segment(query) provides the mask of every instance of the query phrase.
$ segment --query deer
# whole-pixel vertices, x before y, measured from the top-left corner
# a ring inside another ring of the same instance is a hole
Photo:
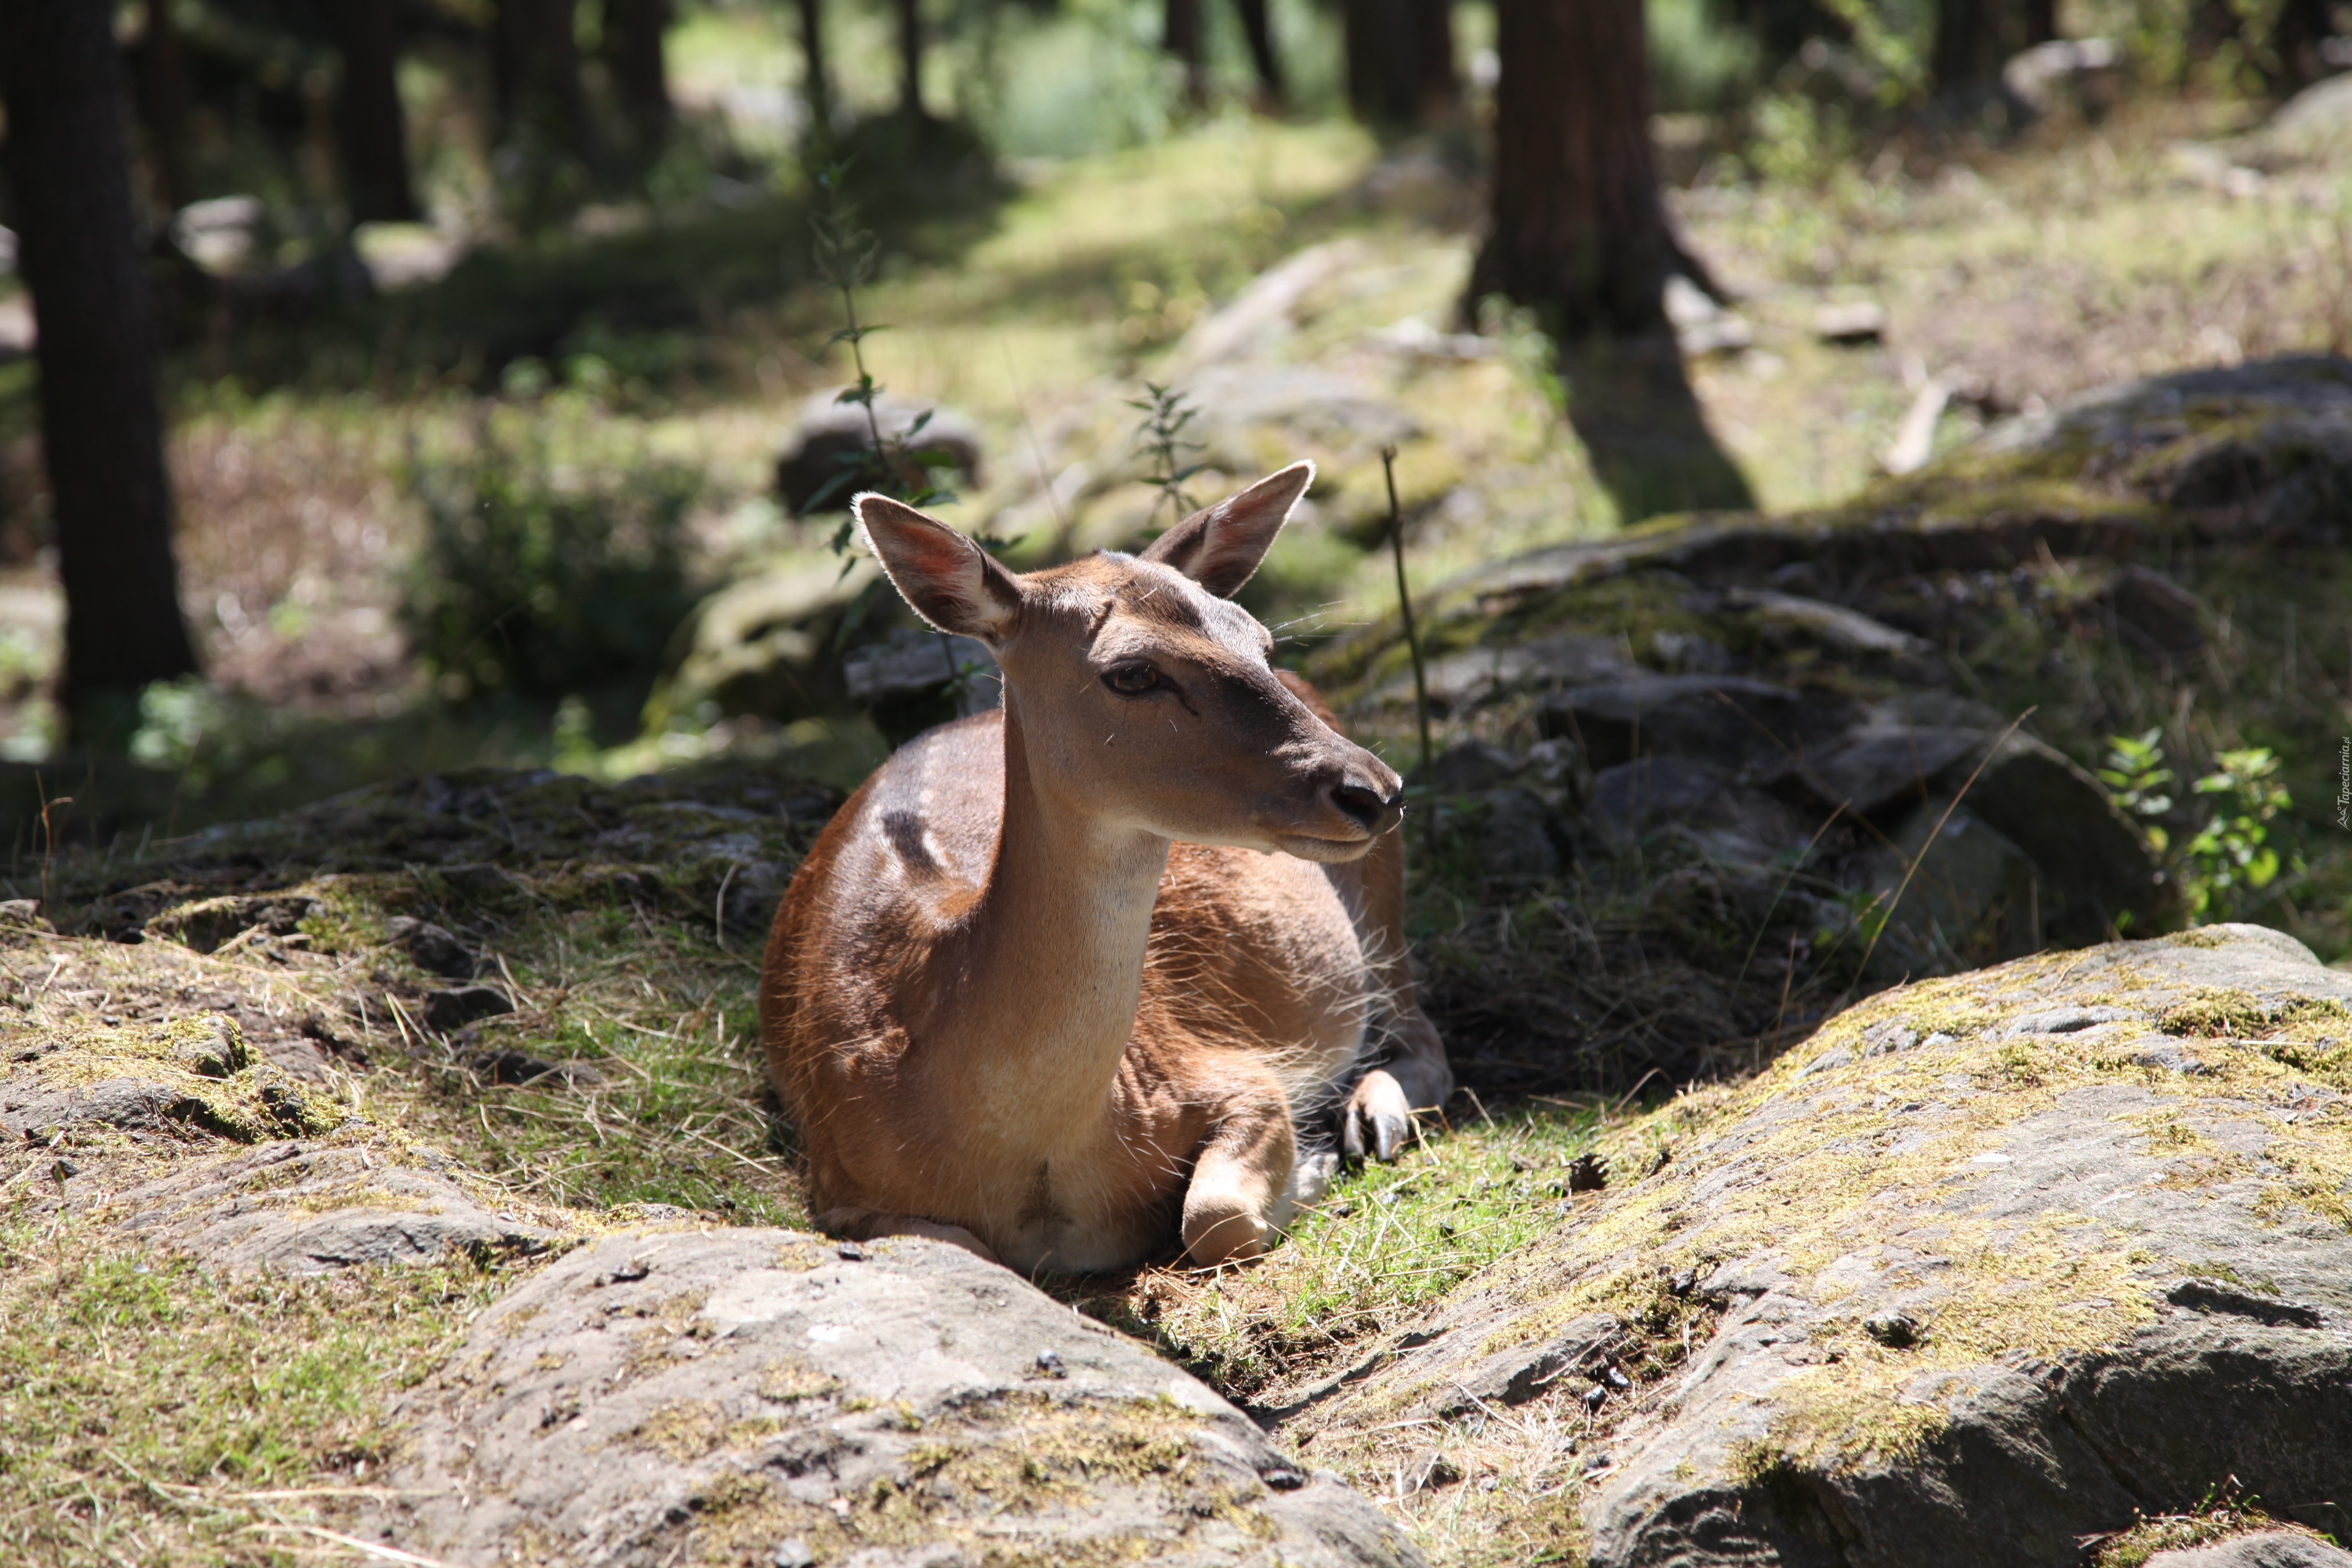
[[[1418,1002],[1403,939],[1402,780],[1370,752],[1348,739],[1310,684],[1269,664],[1273,636],[1231,598],[1253,575],[1315,474],[1299,462],[1184,519],[1137,554],[1109,551],[1018,575],[950,525],[876,493],[853,501],[859,534],[907,604],[935,629],[982,641],[1002,669],[1002,706],[934,728],[900,747],[837,811],[796,870],[770,931],[760,990],[761,1043],[771,1080],[803,1143],[812,1215],[836,1237],[934,1237],[1025,1272],[1094,1273],[1166,1257],[1175,1239],[1195,1267],[1254,1259],[1328,1189],[1340,1154],[1392,1161],[1454,1086],[1442,1039]]]

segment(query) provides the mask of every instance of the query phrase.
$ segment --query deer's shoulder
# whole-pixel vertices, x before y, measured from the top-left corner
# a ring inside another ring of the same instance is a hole
[[[840,869],[864,883],[900,888],[917,894],[938,893],[958,885],[975,888],[984,881],[1002,819],[1003,790],[1002,713],[990,711],[940,725],[916,737],[892,754],[843,808],[841,826],[849,839]]]

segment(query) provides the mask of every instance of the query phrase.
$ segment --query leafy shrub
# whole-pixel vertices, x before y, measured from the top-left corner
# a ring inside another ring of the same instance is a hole
[[[471,450],[435,461],[411,458],[407,484],[425,513],[425,535],[412,569],[404,616],[414,648],[452,700],[498,689],[546,698],[653,674],[673,632],[693,605],[682,540],[684,520],[702,487],[695,470],[634,452],[612,456],[589,452],[587,418],[559,397],[551,398],[518,428],[495,418],[483,422]]]
[[[2194,793],[2215,798],[2215,812],[2185,847],[2184,855],[2192,874],[2184,879],[2193,917],[2202,921],[2210,911],[2224,915],[2243,893],[2262,889],[2274,880],[2283,866],[2278,849],[2268,843],[2270,820],[2293,803],[2287,788],[2275,777],[2279,761],[2267,747],[2221,752],[2217,771],[2197,781]]]
[[[2177,777],[2165,764],[2158,730],[2152,729],[2138,736],[2111,736],[2105,765],[2096,773],[2117,808],[2138,819],[2151,847],[2169,858],[2193,922],[2229,919],[2246,897],[2271,885],[2288,865],[2270,841],[2270,823],[2293,803],[2287,788],[2276,776],[2279,759],[2266,747],[2222,752],[2215,770],[2194,781],[2190,793],[2213,802],[2206,821],[2174,854],[2172,834],[2158,819],[2173,811],[2177,802],[2168,787]]]

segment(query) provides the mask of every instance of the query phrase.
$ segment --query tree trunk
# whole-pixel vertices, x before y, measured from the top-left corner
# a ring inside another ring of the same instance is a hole
[[[1424,125],[1437,125],[1452,118],[1460,106],[1461,93],[1454,49],[1452,0],[1412,0],[1415,96],[1419,120]]]
[[[188,91],[184,60],[170,0],[147,0],[145,37],[142,54],[144,101],[158,199],[173,212],[194,200],[186,165]]]
[[[498,0],[493,25],[493,79],[507,137],[533,136],[563,153],[585,160],[587,123],[575,27],[576,0]]]
[[[797,0],[804,62],[803,96],[813,138],[820,143],[829,141],[832,129],[833,97],[824,34],[823,0]]]
[[[2266,73],[2273,88],[2290,92],[2309,85],[2330,73],[2332,68],[2321,52],[2322,44],[2336,32],[2330,0],[2286,0],[2273,25],[2271,42],[2276,62]]]
[[[898,112],[911,122],[919,124],[926,119],[921,92],[922,25],[919,0],[896,0],[898,44],[900,55],[900,86]]]
[[[329,9],[335,19],[342,60],[341,154],[347,194],[353,221],[415,221],[422,216],[413,190],[405,141],[404,115],[395,82],[399,44],[396,0],[341,0]]]
[[[2005,61],[2028,47],[2055,37],[2055,11],[2049,0],[1938,0],[1930,68],[1933,80],[1939,89],[1998,82]]]
[[[131,699],[150,682],[185,675],[197,668],[180,606],[172,537],[172,497],[163,456],[152,311],[135,234],[129,175],[125,91],[108,6],[83,0],[8,0],[0,6],[0,85],[8,114],[7,160],[21,231],[20,268],[37,310],[39,399],[68,613],[60,703],[79,740],[99,741],[95,704]]]
[[[1574,427],[1623,520],[1697,508],[1753,506],[1745,479],[1715,441],[1689,384],[1662,304],[1668,274],[1690,265],[1668,226],[1656,184],[1650,134],[1647,54],[1642,0],[1500,0],[1496,47],[1501,67],[1496,99],[1491,226],[1473,268],[1465,314],[1493,295],[1531,309],[1554,342]]]
[[[1491,229],[1475,264],[1467,305],[1495,294],[1535,309],[1556,338],[1664,331],[1663,288],[1679,256],[1658,195],[1650,135],[1648,73],[1642,0],[1505,0],[1498,7],[1497,52],[1502,68],[1496,91]]]
[[[619,109],[628,123],[633,153],[646,162],[657,155],[667,142],[672,123],[673,107],[667,87],[665,34],[670,20],[669,0],[604,0],[602,53]]]
[[[1419,116],[1419,72],[1414,59],[1419,31],[1414,13],[1419,0],[1341,0],[1348,98],[1352,114],[1362,123],[1382,129],[1400,129],[1415,123]]]
[[[1183,66],[1187,99],[1197,107],[1206,103],[1207,90],[1203,9],[1202,0],[1164,0],[1162,48]]]
[[[1237,13],[1259,84],[1263,100],[1268,107],[1279,105],[1286,96],[1286,84],[1271,30],[1267,0],[1235,0]]]
[[[1755,39],[1762,58],[1761,64],[1768,76],[1793,58],[1811,37],[1839,39],[1850,36],[1851,29],[1817,0],[1734,0],[1729,9],[1732,21]]]

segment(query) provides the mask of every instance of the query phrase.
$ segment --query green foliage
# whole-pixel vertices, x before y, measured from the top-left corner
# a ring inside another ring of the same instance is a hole
[[[131,760],[141,766],[173,773],[189,794],[201,797],[222,775],[256,772],[264,786],[282,781],[289,768],[278,749],[285,737],[266,706],[215,687],[199,675],[152,684],[139,698],[139,723],[129,746]]]
[[[2169,847],[2169,833],[2157,819],[2171,810],[2175,802],[2166,788],[2177,775],[2163,764],[2160,728],[2151,728],[2139,736],[2110,736],[2105,765],[2095,772],[2116,805],[2128,816],[2144,819],[2143,831],[2159,854]]]
[[[1172,387],[1146,381],[1144,398],[1126,400],[1128,406],[1142,411],[1145,416],[1138,425],[1134,439],[1150,466],[1145,479],[1159,489],[1171,510],[1171,527],[1191,513],[1194,507],[1182,487],[1185,480],[1201,471],[1202,464],[1184,462],[1185,454],[1201,450],[1201,444],[1183,436],[1184,430],[1199,414],[1181,392]]]
[[[2286,864],[2270,841],[2270,823],[2293,803],[2290,792],[2277,775],[2280,762],[2270,749],[2257,747],[2221,752],[2216,769],[2195,781],[2190,793],[2214,802],[2205,823],[2171,858],[2192,923],[2230,918],[2246,895],[2270,886]],[[2105,763],[2095,773],[2117,808],[2138,820],[2151,845],[2162,855],[2171,850],[2172,834],[2158,819],[2174,810],[2176,801],[2168,789],[2177,776],[2167,765],[2158,728],[2136,736],[2110,736]]]
[[[1856,147],[1851,111],[1844,103],[1825,103],[1801,93],[1776,93],[1760,98],[1752,107],[1752,135],[1744,155],[1756,173],[1765,181],[1809,188],[1823,188],[1842,175],[1850,175]]]
[[[837,471],[810,500],[811,510],[845,501],[859,491],[877,491],[917,507],[954,500],[954,494],[929,482],[929,469],[954,464],[946,453],[920,448],[917,439],[933,416],[926,409],[902,431],[885,432],[876,406],[885,389],[871,374],[862,352],[865,339],[887,328],[858,318],[856,291],[874,279],[878,249],[877,236],[858,225],[856,208],[844,192],[849,167],[838,162],[817,172],[813,178],[821,200],[814,218],[815,270],[827,287],[840,293],[845,325],[828,338],[825,348],[846,343],[851,353],[856,380],[836,396],[837,403],[858,405],[865,415],[871,444],[839,456]],[[846,555],[855,533],[855,520],[845,515],[828,543],[835,555]]]
[[[1753,89],[1760,61],[1754,39],[1742,29],[1722,26],[1707,0],[1652,0],[1645,16],[1654,98],[1658,108],[1664,112],[1715,111],[1734,104]]]
[[[509,371],[507,386],[530,405],[513,423],[494,413],[479,422],[470,451],[435,459],[411,454],[405,482],[424,510],[426,533],[411,569],[404,617],[418,657],[452,700],[500,689],[533,696],[558,696],[597,685],[650,677],[676,627],[691,607],[682,523],[702,487],[697,471],[635,451],[598,452],[583,399],[571,394],[538,399],[545,374],[527,360]]]
[[[1571,1163],[1590,1151],[1608,1119],[1598,1108],[1526,1110],[1464,1125],[1411,1148],[1392,1165],[1368,1163],[1297,1216],[1283,1243],[1248,1270],[1198,1275],[1146,1269],[1121,1294],[1105,1298],[1095,1281],[1071,1279],[1058,1288],[1108,1321],[1146,1334],[1228,1390],[1255,1391],[1389,1324],[1490,1264],[1557,1229],[1570,1205]]]
[[[1927,87],[1927,56],[1935,23],[1934,7],[1904,0],[1824,0],[1825,6],[1848,26],[1853,47],[1876,76],[1875,96],[1882,106],[1892,107],[1919,96]]]
[[[2275,777],[2279,761],[2267,747],[2223,752],[2217,770],[2196,782],[2192,790],[2199,795],[2216,797],[2217,810],[2186,847],[2183,854],[2192,874],[2184,879],[2193,920],[2227,913],[2245,893],[2269,886],[2283,868],[2279,851],[2268,843],[2268,825],[2278,812],[2293,805],[2288,789]]]
[[[2225,95],[2256,98],[2290,79],[2276,43],[2276,33],[2288,0],[2226,0],[2219,6],[2203,5],[2197,0],[2133,0],[2119,33],[2126,50],[2147,80],[2194,85]],[[2230,26],[2200,54],[2200,36],[2223,18]]]

